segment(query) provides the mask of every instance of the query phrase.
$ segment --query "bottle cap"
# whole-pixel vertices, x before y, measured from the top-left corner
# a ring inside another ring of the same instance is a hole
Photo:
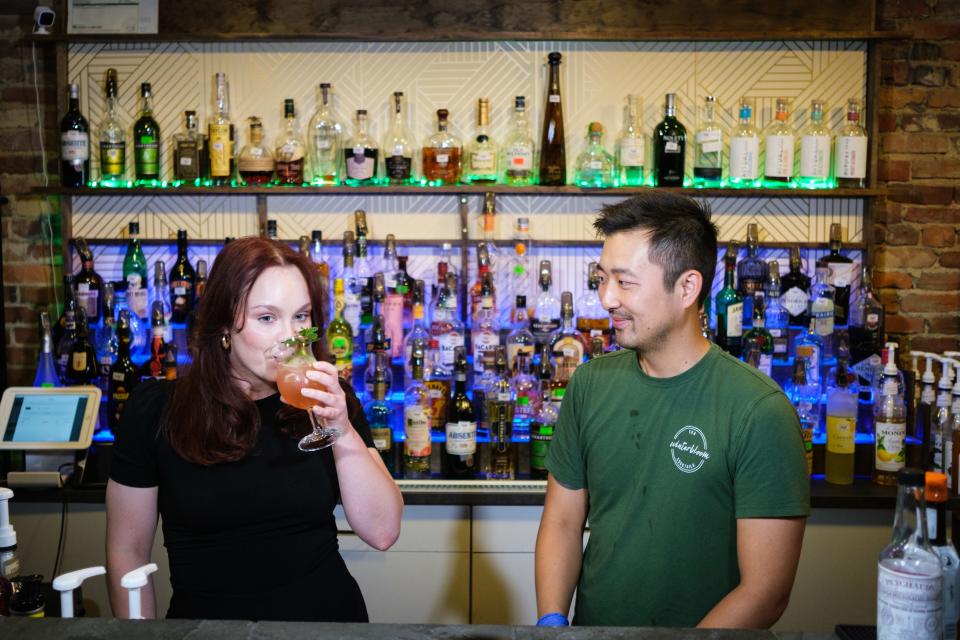
[[[315,229],[311,231],[311,240],[313,241],[317,241],[322,242],[322,230],[319,230]]]
[[[947,475],[942,473],[927,471],[925,475],[926,498],[927,502],[935,502],[939,503],[944,502],[948,499]]]
[[[601,122],[591,122],[588,126],[588,134],[593,134],[602,135],[604,132],[604,128]]]
[[[560,52],[552,52],[548,54],[548,63],[555,66],[560,64],[562,56]]]
[[[8,488],[0,487],[0,549],[7,549],[17,546],[17,541],[16,532],[10,523],[9,514],[9,500],[14,497],[14,492]]]
[[[886,342],[887,350],[887,361],[884,368],[883,374],[886,376],[895,376],[899,373],[896,364],[896,350],[899,345],[893,342]]]
[[[951,390],[951,366],[954,362],[952,359],[939,356],[935,358],[941,363],[941,376],[937,387],[941,390]]]
[[[898,473],[898,485],[905,487],[923,487],[925,484],[925,479],[924,472],[916,468],[908,467],[901,469]]]

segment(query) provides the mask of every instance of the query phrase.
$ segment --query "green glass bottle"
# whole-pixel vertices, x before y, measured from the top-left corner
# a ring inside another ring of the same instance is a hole
[[[126,284],[126,295],[127,305],[131,312],[145,322],[148,318],[148,295],[147,262],[142,250],[139,234],[139,222],[129,222],[129,240],[123,264],[123,277]]]
[[[717,320],[716,329],[716,343],[727,352],[736,357],[740,356],[742,348],[742,327],[743,299],[735,286],[735,273],[737,250],[737,243],[731,242],[728,246],[725,258],[725,271],[724,286],[715,297],[716,316]]]
[[[135,122],[133,130],[134,135],[135,185],[140,186],[157,186],[160,181],[160,153],[161,135],[159,126],[153,117],[152,106],[152,95],[150,83],[141,83],[142,108],[139,119]]]

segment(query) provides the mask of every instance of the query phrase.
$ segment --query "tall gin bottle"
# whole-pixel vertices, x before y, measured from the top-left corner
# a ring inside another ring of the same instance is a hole
[[[842,188],[862,188],[866,186],[866,172],[867,166],[868,140],[866,132],[861,123],[861,109],[859,100],[851,98],[848,102],[846,120],[844,125],[836,135],[836,151],[835,172],[837,187]]]
[[[813,189],[830,187],[831,145],[832,137],[829,129],[824,123],[824,102],[819,99],[815,99],[811,102],[810,115],[810,121],[801,138],[799,186]]]
[[[783,187],[790,184],[793,176],[795,145],[795,139],[793,130],[789,123],[789,101],[785,98],[778,98],[776,102],[776,109],[774,119],[766,131],[764,142],[765,151],[764,178],[768,186]]]
[[[751,188],[759,186],[760,179],[759,170],[760,140],[759,135],[752,122],[754,102],[751,98],[743,97],[740,102],[738,123],[731,134],[729,158],[729,185],[736,188]]]

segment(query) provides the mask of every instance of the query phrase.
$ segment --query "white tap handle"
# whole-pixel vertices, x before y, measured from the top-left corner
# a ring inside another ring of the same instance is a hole
[[[61,604],[61,618],[70,618],[74,617],[73,601],[73,591],[78,588],[85,579],[96,576],[105,574],[107,570],[102,566],[96,566],[63,574],[55,578],[52,584],[54,589],[61,592],[60,596]]]
[[[129,606],[128,619],[142,619],[141,596],[141,588],[147,585],[149,575],[155,572],[159,569],[155,563],[150,563],[133,570],[124,575],[121,579],[121,586],[128,589],[128,600]]]

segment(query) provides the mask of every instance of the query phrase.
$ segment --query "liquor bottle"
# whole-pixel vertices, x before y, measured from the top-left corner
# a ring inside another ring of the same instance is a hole
[[[110,369],[117,357],[118,345],[115,324],[115,300],[114,285],[107,282],[104,286],[103,311],[103,322],[96,334],[95,348],[98,365],[98,384],[105,399],[109,397],[109,391]],[[105,415],[101,422],[101,426],[107,425]]]
[[[710,95],[705,98],[702,123],[695,135],[695,146],[693,174],[695,187],[719,187],[722,183],[723,137],[723,128],[717,120],[715,115],[716,101],[714,96]]]
[[[445,475],[457,479],[473,478],[476,472],[477,432],[477,422],[471,402],[466,392],[467,360],[464,348],[459,346],[455,352],[454,383],[452,394],[447,405],[445,432],[446,439],[445,456]]]
[[[506,338],[506,349],[509,370],[513,370],[521,353],[525,353],[532,362],[536,342],[533,335],[529,329],[529,323],[526,306],[526,296],[518,295],[516,298],[514,315],[513,328]]]
[[[368,348],[367,353],[368,364],[364,373],[364,389],[367,397],[372,397],[377,358],[383,359],[386,364],[386,376],[388,388],[392,388],[393,376],[392,370],[389,365],[392,348],[390,338],[386,331],[385,321],[382,314],[376,314],[367,341]]]
[[[41,346],[37,369],[34,379],[33,386],[38,387],[56,387],[62,384],[57,371],[57,367],[54,355],[54,346],[52,334],[51,323],[48,312],[42,310],[40,314]]]
[[[558,394],[557,389],[561,389],[560,399],[575,369],[585,360],[588,349],[588,344],[574,325],[574,314],[572,293],[566,291],[561,293],[561,325],[551,337],[550,346],[555,368],[555,380],[559,385],[554,387],[554,397]]]
[[[743,319],[743,298],[735,287],[735,271],[737,248],[736,243],[732,242],[728,245],[725,257],[725,267],[724,286],[717,294],[715,298],[716,316],[716,344],[735,357],[739,357],[742,349]]]
[[[773,341],[773,359],[780,362],[788,360],[789,356],[789,322],[790,314],[782,305],[780,301],[781,283],[779,273],[779,264],[775,259],[768,262],[768,276],[764,288],[765,296],[764,326],[771,336]]]
[[[437,109],[438,126],[437,132],[427,138],[422,148],[422,168],[425,180],[428,184],[437,186],[447,184],[455,184],[460,180],[462,148],[459,139],[448,132],[448,121],[449,111],[445,109]]]
[[[850,291],[854,273],[856,268],[853,260],[840,254],[842,239],[842,231],[840,223],[832,223],[830,229],[829,254],[818,260],[816,264],[817,268],[825,267],[829,269],[827,281],[836,290],[835,301],[835,325],[845,328],[848,324],[850,304]]]
[[[534,359],[525,352],[519,352],[516,365],[510,372],[516,396],[516,404],[514,416],[515,428],[517,432],[528,432],[530,423],[535,416],[536,410],[541,401],[539,381],[531,374],[531,367]]]
[[[343,235],[343,244],[342,251],[344,267],[343,271],[344,289],[344,318],[351,328],[354,339],[360,336],[361,307],[360,303],[363,285],[356,273],[355,266],[355,250],[354,233],[347,229]]]
[[[816,332],[824,342],[824,359],[831,359],[834,354],[835,300],[835,289],[827,283],[829,268],[817,266],[814,282],[811,286],[809,305],[809,314],[815,325]]]
[[[491,272],[495,272],[500,262],[501,257],[495,241],[496,231],[496,195],[492,192],[488,192],[484,194],[484,201],[482,215],[482,239],[480,244],[484,247],[487,270]],[[496,298],[494,298],[494,307],[497,307]]]
[[[430,328],[431,338],[437,340],[440,352],[440,365],[446,375],[451,375],[454,362],[454,349],[458,346],[464,346],[465,341],[464,332],[464,326],[460,318],[457,302],[457,276],[448,272],[443,294],[438,297],[438,305],[434,307],[433,319]]]
[[[415,280],[413,284],[412,305],[412,325],[410,330],[403,338],[403,355],[406,365],[405,374],[408,379],[411,374],[409,367],[411,353],[413,346],[417,340],[422,340],[425,344],[431,339],[425,317],[425,285],[423,280]]]
[[[906,444],[906,406],[900,387],[900,375],[896,365],[896,343],[887,343],[887,361],[883,370],[879,396],[874,406],[875,418],[875,439],[873,473],[873,482],[882,485],[892,485],[896,483],[897,472],[905,466]]]
[[[101,318],[101,301],[103,293],[103,281],[100,275],[95,271],[93,254],[84,238],[80,237],[73,240],[82,264],[80,272],[76,274],[74,281],[76,289],[76,296],[78,305],[85,313],[89,325],[94,326],[99,325]]]
[[[504,172],[504,183],[513,186],[528,186],[536,183],[537,174],[534,168],[535,142],[531,135],[525,109],[525,96],[516,96],[512,123],[503,145],[504,160],[502,164]]]
[[[823,340],[815,331],[816,322],[814,318],[810,318],[807,330],[797,338],[795,349],[795,358],[805,358],[807,365],[807,379],[809,384],[816,384],[818,388],[823,386],[821,372],[824,360],[824,347]]]
[[[129,241],[123,263],[123,276],[126,283],[126,303],[131,312],[143,321],[148,320],[148,294],[147,263],[141,247],[139,236],[139,223],[134,221],[128,224]]]
[[[664,120],[655,128],[653,136],[654,154],[654,180],[655,186],[666,187],[683,187],[685,164],[686,128],[677,120],[676,97],[674,93],[666,93]]]
[[[125,185],[126,156],[125,129],[118,114],[117,93],[117,71],[111,67],[106,73],[105,88],[106,106],[99,130],[100,169],[99,186],[116,187]]]
[[[185,112],[186,131],[174,134],[174,163],[173,172],[175,184],[199,185],[202,176],[201,169],[202,162],[201,157],[204,146],[204,141],[198,130],[198,120],[195,111],[189,110]]]
[[[615,168],[614,158],[604,147],[602,140],[604,129],[602,124],[598,122],[591,122],[588,127],[586,148],[578,155],[575,165],[575,181],[578,186],[586,188],[606,188],[615,186],[614,178]]]
[[[207,262],[202,259],[198,259],[196,270],[195,293],[195,299],[194,312],[202,299],[207,279]]]
[[[166,274],[165,265],[163,261],[156,261],[154,265],[154,272],[153,289],[151,299],[151,319],[153,306],[159,302],[163,317],[164,339],[169,343],[173,342],[172,323],[171,289],[169,286]]]
[[[189,260],[187,247],[188,241],[186,229],[179,229],[177,233],[177,243],[178,251],[176,260],[170,272],[169,280],[171,307],[171,322],[178,324],[186,323],[188,318],[193,311],[196,280],[196,273]]]
[[[412,327],[413,290],[414,286],[414,280],[410,275],[407,268],[409,256],[397,256],[396,294],[402,298],[402,332],[404,333]],[[398,357],[401,355],[400,350],[403,335],[401,334],[394,357]]]
[[[89,129],[87,121],[80,111],[79,104],[79,84],[73,83],[68,86],[69,95],[68,110],[61,122],[60,129],[61,159],[60,171],[61,185],[65,187],[84,187],[90,180],[90,173],[89,160],[90,152]]]
[[[743,97],[740,103],[738,124],[731,134],[728,183],[735,188],[754,188],[759,186],[760,179],[759,170],[760,140],[758,132],[752,123],[753,113],[753,102],[751,98]]]
[[[550,186],[564,186],[566,182],[565,136],[560,87],[560,66],[562,55],[558,52],[551,52],[548,56],[549,74],[547,94],[540,147],[539,172],[539,181],[541,185]]]
[[[334,318],[327,326],[325,334],[328,351],[334,358],[339,377],[347,381],[353,380],[353,331],[345,316],[344,278],[335,278],[333,287],[334,299]]]
[[[284,102],[284,112],[285,128],[284,133],[277,142],[275,154],[276,164],[277,184],[288,186],[298,186],[303,184],[305,177],[304,172],[305,156],[306,148],[298,133],[296,123],[296,113],[293,99],[287,98]]]
[[[805,329],[809,323],[809,317],[808,313],[811,279],[802,272],[802,260],[799,246],[794,246],[790,248],[789,261],[789,272],[781,278],[781,293],[783,304],[790,315],[789,323],[791,327]]]
[[[611,325],[610,316],[600,300],[598,291],[600,280],[597,262],[590,262],[588,266],[587,288],[584,294],[578,299],[576,307],[577,311],[576,327],[588,344],[595,337],[601,338],[604,351],[609,347],[611,335]]]
[[[249,119],[249,141],[241,150],[237,161],[238,171],[241,179],[245,185],[265,185],[273,181],[275,163],[273,152],[263,143],[263,129],[260,117],[252,116]]]
[[[154,379],[165,379],[164,369],[167,347],[167,342],[164,337],[165,329],[163,304],[160,300],[155,300],[151,307],[151,334],[150,353],[148,358],[141,367],[140,372],[141,380]]]
[[[493,298],[490,286],[486,286],[484,295],[482,296],[480,308],[474,319],[472,327],[472,340],[474,373],[479,374],[483,372],[485,364],[492,363],[496,349],[500,346],[500,328],[499,319],[493,304]],[[486,279],[493,280],[489,271],[486,275]]]
[[[626,99],[623,118],[623,125],[615,146],[615,179],[610,186],[642,186],[644,182],[644,171],[646,151],[645,144],[645,137],[642,130],[642,97],[635,94],[629,94]]]
[[[817,189],[830,187],[831,144],[832,138],[830,130],[824,123],[824,102],[818,98],[811,101],[810,121],[801,138],[800,153],[800,170],[798,183],[802,188]]]
[[[356,112],[356,134],[346,142],[343,150],[345,159],[345,182],[351,186],[361,186],[375,184],[379,181],[378,170],[379,151],[375,139],[367,133],[367,111],[359,108]]]
[[[334,119],[331,113],[333,100],[332,87],[330,83],[319,83],[320,99],[318,103],[317,110],[310,122],[308,131],[311,174],[311,184],[318,186],[329,185],[338,185],[341,181],[343,172],[341,167],[342,131],[341,125]]]
[[[134,388],[139,384],[140,378],[136,365],[132,361],[130,356],[131,346],[131,333],[129,312],[125,309],[120,311],[117,325],[117,332],[118,348],[117,357],[110,370],[110,381],[108,401],[108,413],[110,430],[115,433],[120,423],[125,404]]]
[[[933,462],[932,469],[946,474],[948,478],[948,486],[952,486],[953,439],[952,426],[950,368],[949,359],[934,357],[941,363],[941,374],[938,384],[938,389],[932,423],[931,449],[933,453]]]
[[[774,351],[773,337],[765,327],[765,305],[762,291],[757,291],[754,295],[753,310],[752,327],[744,333],[742,339],[744,360],[768,376],[772,378],[772,363]]]
[[[431,337],[427,344],[426,355],[426,361],[424,373],[424,383],[428,391],[430,402],[430,427],[435,434],[439,435],[444,433],[446,416],[446,405],[450,395],[452,372],[441,365],[441,348],[438,340]]]
[[[825,461],[825,478],[828,483],[837,484],[852,484],[854,473],[855,441],[858,393],[851,392],[848,383],[847,362],[843,357],[837,360],[835,387],[827,396],[826,426],[827,434]]]
[[[929,536],[932,549],[940,561],[943,578],[943,615],[942,638],[946,640],[957,640],[957,622],[960,615],[960,556],[947,534],[947,517],[946,502],[949,496],[949,490],[946,475],[933,472],[925,472],[925,483]]]
[[[777,98],[774,119],[765,132],[764,145],[765,149],[764,178],[767,185],[777,188],[781,188],[791,183],[793,175],[795,144],[795,136],[788,120],[789,102],[787,98]]]
[[[364,408],[374,445],[391,476],[396,476],[396,465],[394,460],[393,435],[393,423],[394,419],[392,404],[387,398],[389,387],[386,372],[389,368],[389,363],[381,356],[375,367],[373,390],[371,399]],[[342,280],[339,280],[342,288]]]
[[[514,479],[515,467],[513,445],[513,421],[515,406],[514,390],[507,373],[507,362],[505,349],[498,347],[495,359],[495,380],[486,397],[491,454],[491,469],[488,475],[493,479]]]
[[[794,361],[794,365],[792,381],[786,387],[785,392],[797,412],[800,423],[806,454],[808,475],[812,474],[813,468],[813,440],[814,432],[818,427],[820,415],[820,389],[818,384],[808,382],[807,375],[808,365],[805,357],[797,357]]]
[[[852,361],[857,365],[874,356],[879,356],[882,350],[885,333],[885,311],[882,304],[878,301],[872,286],[869,267],[862,265],[861,295],[857,304],[851,307],[849,321],[850,346]]]
[[[229,114],[229,94],[228,85],[224,73],[216,73],[215,79],[216,83],[214,110],[214,115],[208,123],[208,146],[211,184],[215,186],[230,185],[233,177],[233,162],[231,124]]]
[[[943,574],[940,560],[929,545],[924,472],[919,469],[907,468],[899,471],[896,509],[891,542],[879,553],[877,603],[877,640],[895,640],[905,638],[913,640],[936,640],[943,637]]]
[[[366,213],[359,208],[354,213],[356,236],[356,254],[355,273],[360,285],[360,306],[361,310],[360,321],[361,332],[367,330],[371,325],[373,316],[372,295],[372,289],[373,275],[377,270],[368,254]]]
[[[743,326],[750,326],[753,316],[752,306],[754,293],[762,290],[768,275],[768,264],[758,257],[758,226],[754,223],[749,223],[747,229],[747,237],[746,241],[747,255],[737,266],[737,284],[738,290],[743,300]]]
[[[413,348],[411,362],[412,380],[406,389],[404,395],[404,478],[425,478],[430,476],[431,440],[431,425],[430,416],[431,406],[429,393],[423,382],[424,376],[424,360],[425,346],[417,342]]]
[[[413,160],[415,152],[415,142],[413,136],[407,127],[403,111],[403,92],[393,92],[393,121],[383,145],[386,177],[390,184],[399,185],[412,183],[414,174]]]
[[[320,287],[323,292],[330,292],[330,271],[329,264],[325,256],[322,237],[322,230],[314,229],[311,233],[309,252],[309,258],[314,265],[318,274]],[[324,325],[328,324],[329,316],[329,310],[325,308],[321,310],[321,317]]]
[[[55,355],[58,374],[61,380],[65,382],[69,363],[70,355],[73,345],[77,338],[77,317],[79,313],[79,307],[76,301],[73,275],[65,274],[63,278],[63,285],[65,298],[63,311],[61,316],[58,320],[58,327],[54,328]]]
[[[82,308],[78,308],[76,315],[76,338],[71,347],[67,361],[64,378],[67,385],[91,385],[96,383],[98,372],[96,353],[90,338],[89,327]]]
[[[508,300],[518,295],[529,296],[532,292],[534,264],[531,255],[531,238],[529,230],[529,219],[525,217],[519,217],[516,221],[516,225],[513,235],[511,245],[513,249],[509,256],[507,268],[507,292]]]
[[[561,301],[551,292],[552,280],[551,262],[547,260],[540,261],[539,284],[540,291],[537,298],[530,327],[536,343],[549,344],[553,334],[561,325]]]
[[[476,322],[477,316],[480,310],[483,295],[486,292],[491,299],[491,310],[496,314],[495,296],[495,292],[490,264],[489,250],[486,244],[482,243],[477,245],[477,261],[478,265],[477,274],[477,279],[470,289],[470,317],[471,323]]]
[[[489,98],[478,98],[478,115],[477,126],[474,137],[466,147],[463,172],[463,183],[496,183],[499,175],[498,161],[499,157],[498,145],[491,135],[489,127]]]
[[[543,344],[540,360],[545,366],[539,366],[540,402],[530,426],[531,479],[546,479],[548,474],[545,463],[558,417],[557,407],[549,398],[552,375],[548,347]]]
[[[153,117],[151,83],[141,83],[141,89],[142,105],[140,115],[133,128],[135,184],[139,186],[157,186],[160,182],[161,135],[159,125]]]
[[[836,150],[835,173],[837,188],[862,188],[866,186],[866,173],[867,165],[868,141],[866,132],[861,124],[861,108],[859,99],[852,98],[848,101],[846,121],[844,125],[836,134]]]

